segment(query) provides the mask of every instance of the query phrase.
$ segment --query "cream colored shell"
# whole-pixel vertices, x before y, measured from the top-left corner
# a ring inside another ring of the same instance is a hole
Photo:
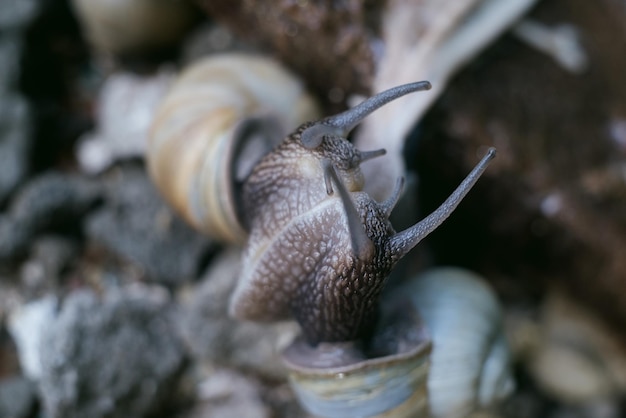
[[[300,123],[318,118],[319,114],[314,101],[305,91],[301,82],[274,60],[260,56],[240,54],[222,54],[209,57],[192,65],[181,74],[158,109],[149,136],[147,159],[151,176],[164,197],[196,228],[218,239],[241,243],[247,237],[237,213],[235,177],[238,171],[246,171],[248,166],[283,139],[285,134],[295,129]],[[242,149],[252,155],[245,162]]]
[[[171,46],[178,42],[194,21],[195,17],[190,3],[185,0],[72,0],[72,6],[77,15],[90,42],[100,51],[115,54],[133,53],[163,47]]]

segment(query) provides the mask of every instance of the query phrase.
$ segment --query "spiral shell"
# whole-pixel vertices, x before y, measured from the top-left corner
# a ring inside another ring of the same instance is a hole
[[[300,81],[273,60],[258,56],[239,54],[224,54],[209,57],[192,65],[177,80],[157,111],[149,137],[147,161],[152,178],[163,195],[191,225],[213,237],[229,242],[242,243],[247,234],[238,213],[237,192],[238,185],[258,159],[284,138],[284,134],[301,123],[318,117],[318,111],[312,98],[306,94]]]
[[[433,341],[433,348],[428,385],[431,414],[436,417],[463,416],[478,407],[486,407],[506,397],[515,388],[510,369],[510,353],[503,332],[500,307],[493,292],[484,280],[471,272],[458,268],[447,267],[434,269],[417,276],[399,290],[399,295],[410,294],[413,303],[424,321]]]
[[[313,347],[301,339],[295,341],[283,351],[283,360],[289,372],[289,381],[303,407],[316,416],[332,418],[355,417],[372,417],[403,418],[428,416],[427,380],[429,375],[431,343],[423,324],[416,315],[415,310],[406,302],[386,307],[379,326],[367,347],[356,343],[323,344]]]
[[[342,417],[347,416],[399,418],[410,417],[464,417],[475,410],[493,405],[511,392],[514,386],[510,371],[510,353],[503,334],[500,309],[494,294],[484,280],[472,273],[458,268],[436,268],[416,277],[384,297],[382,303],[383,317],[370,345],[393,348],[391,352],[371,357],[358,350],[346,350],[344,346],[338,345],[321,348],[306,348],[298,340],[285,350],[283,357],[290,374],[290,382],[302,404],[310,412],[321,417]]]

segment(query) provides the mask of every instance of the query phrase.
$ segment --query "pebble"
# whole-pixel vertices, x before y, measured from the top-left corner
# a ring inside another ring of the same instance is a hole
[[[15,418],[26,418],[32,415],[35,408],[36,398],[36,387],[32,381],[20,376],[0,380],[0,417]]]
[[[43,334],[40,355],[43,371],[40,380],[40,388],[44,409],[49,418],[73,417],[78,418],[102,418],[141,417],[168,407],[176,398],[177,386],[185,364],[186,355],[184,346],[175,329],[169,297],[163,289],[138,285],[108,291],[101,297],[90,291],[81,290],[71,293],[65,301],[57,318]]]
[[[95,206],[100,197],[99,185],[85,178],[53,172],[49,172],[27,183],[17,194],[11,202],[6,214],[0,217],[0,234],[3,238],[0,242],[0,261],[24,255],[27,250],[31,239],[40,234],[56,227],[79,222],[83,215]]]
[[[101,172],[118,160],[134,157],[143,157],[145,153],[148,132],[152,122],[156,108],[170,85],[173,77],[173,71],[164,68],[154,75],[143,76],[122,72],[112,74],[105,82],[100,91],[96,116],[97,128],[93,131],[83,136],[77,147],[77,158],[83,170],[88,173],[92,174]]]
[[[164,202],[141,167],[119,167],[104,181],[108,184],[105,204],[87,219],[86,232],[89,239],[111,252],[140,265],[151,280],[167,285],[174,285],[196,278],[203,262],[214,246],[213,242],[191,228],[175,215]]]
[[[23,182],[28,170],[28,160],[30,147],[32,118],[30,105],[20,96],[13,93],[5,93],[0,85],[0,204],[5,201],[18,185]],[[0,63],[4,58],[0,56]]]
[[[228,317],[228,308],[230,297],[236,283],[240,266],[240,250],[231,248],[218,255],[204,275],[201,283],[180,294],[182,312],[180,327],[195,357],[203,361],[208,361],[215,364],[227,365],[273,379],[286,379],[286,372],[280,356],[280,349],[288,344],[297,335],[299,328],[294,322],[266,324],[238,321]]]

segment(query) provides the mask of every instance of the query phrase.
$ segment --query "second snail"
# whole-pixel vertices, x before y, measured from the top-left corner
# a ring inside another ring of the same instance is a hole
[[[430,286],[409,292],[416,296],[379,300],[393,266],[450,215],[486,169],[496,150],[491,148],[448,199],[427,218],[397,234],[388,219],[402,192],[402,178],[385,201],[376,202],[365,193],[360,164],[385,154],[384,150],[357,150],[345,137],[369,114],[401,96],[431,88],[429,82],[416,82],[389,89],[338,115],[307,123],[308,114],[285,118],[284,113],[293,114],[297,103],[309,103],[303,90],[297,87],[279,107],[267,99],[269,89],[252,88],[250,83],[264,83],[262,71],[255,77],[227,77],[198,111],[187,110],[191,122],[167,118],[176,97],[181,107],[209,89],[210,82],[197,67],[181,77],[207,82],[207,88],[175,87],[165,100],[153,129],[148,162],[155,182],[165,196],[196,225],[203,225],[203,207],[232,211],[210,223],[212,230],[245,242],[241,274],[230,304],[230,315],[240,319],[258,321],[297,320],[303,335],[284,351],[285,362],[292,374],[292,384],[304,407],[318,416],[427,416],[429,410],[441,417],[499,399],[510,387],[507,370],[508,358],[501,336],[497,302],[488,289],[477,291],[479,304],[453,309],[464,318],[486,303],[493,308],[486,324],[478,325],[471,347],[456,344],[456,349],[477,353],[468,393],[456,404],[441,393],[452,389],[427,387],[430,362],[433,372],[437,369],[434,362],[445,343],[439,339],[451,322],[441,318],[441,308],[422,313],[419,306]],[[267,142],[269,120],[287,120],[287,124],[303,123],[272,149]],[[454,288],[484,289],[481,279],[440,279]],[[435,294],[427,298],[452,306],[445,295],[455,293],[435,287]],[[231,118],[215,119],[239,102],[244,103]],[[263,128],[260,135],[236,128],[248,123]],[[208,149],[212,136],[225,139],[224,145]],[[277,71],[287,84],[297,86],[287,71]],[[203,178],[217,179],[226,175],[226,189]],[[252,163],[243,161],[245,149],[254,149]],[[488,366],[493,351],[498,364]],[[445,401],[428,406],[438,396]],[[194,128],[180,131],[183,122]],[[450,271],[443,276],[463,277]],[[247,91],[261,92],[258,96],[248,95]],[[425,324],[443,329],[427,329]],[[202,156],[202,149],[213,150]],[[222,226],[220,218],[229,219]],[[186,145],[186,139],[197,138]]]

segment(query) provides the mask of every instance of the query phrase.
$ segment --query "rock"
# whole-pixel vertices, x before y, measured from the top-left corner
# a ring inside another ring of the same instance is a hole
[[[4,93],[1,85],[0,88],[0,131],[0,204],[5,200],[18,184],[24,180],[28,167],[28,161],[32,131],[32,119],[30,105],[19,95],[8,93]],[[0,77],[13,77],[5,74]]]
[[[58,302],[56,297],[48,296],[47,297],[25,304],[13,310],[9,315],[8,330],[12,337],[17,347],[20,364],[23,372],[27,377],[36,381],[41,377],[43,373],[40,356],[42,333],[51,327],[55,317]]]
[[[204,275],[201,283],[188,291],[182,298],[183,312],[181,316],[181,329],[194,355],[200,359],[222,365],[229,365],[274,379],[284,379],[286,375],[279,352],[281,346],[285,346],[298,332],[297,324],[290,322],[265,324],[237,321],[228,317],[228,308],[230,297],[237,280],[240,264],[240,249],[231,249],[219,255]]]
[[[21,265],[20,272],[21,285],[23,285],[22,292],[26,298],[30,299],[43,296],[47,291],[55,291],[60,282],[61,273],[78,254],[79,249],[76,242],[61,236],[48,235],[38,238],[31,246],[29,258]]]
[[[0,30],[13,30],[22,28],[30,22],[36,15],[43,1],[39,0],[3,0],[0,4]]]
[[[138,286],[108,292],[101,298],[88,291],[75,291],[65,300],[61,311],[55,321],[42,336],[41,362],[44,367],[40,382],[40,388],[45,411],[50,418],[70,417],[81,418],[91,418],[142,417],[168,406],[176,397],[178,380],[185,362],[185,350],[173,324],[168,296],[162,290]]]
[[[151,279],[170,285],[196,277],[198,270],[212,246],[212,242],[193,230],[171,212],[159,196],[143,169],[128,167],[118,168],[107,180],[108,191],[105,205],[87,219],[87,234],[90,239],[112,252],[139,264]]]
[[[54,172],[50,172],[31,181],[22,189],[11,203],[6,217],[0,217],[0,234],[4,237],[0,244],[0,259],[8,259],[21,255],[25,252],[32,237],[49,229],[67,224],[74,224],[95,204],[100,197],[100,190],[97,184],[83,178]]]
[[[20,374],[20,369],[16,345],[4,325],[0,325],[0,380]],[[1,311],[0,312],[0,316],[4,316]]]
[[[533,352],[529,354],[527,368],[538,386],[553,398],[566,403],[578,405],[588,404],[600,399],[617,400],[626,390],[626,352],[616,335],[591,312],[581,306],[562,291],[554,290],[547,294],[542,308],[541,327]]]
[[[32,415],[35,407],[36,397],[36,387],[31,381],[23,377],[15,377],[8,379],[0,380],[0,417],[15,418],[26,418]]]
[[[129,73],[113,73],[106,81],[99,92],[97,115],[96,114],[97,126],[96,130],[84,136],[78,146],[77,151],[77,158],[83,170],[89,173],[96,173],[105,169],[118,159],[144,156],[148,131],[152,122],[155,109],[169,86],[174,73],[166,68],[156,74],[149,76],[140,76]]]
[[[19,60],[15,58],[20,56],[22,46],[20,38],[16,36],[4,35],[6,36],[0,36],[0,92],[4,93],[8,91],[16,85],[19,72]]]
[[[214,371],[199,384],[198,397],[200,401],[184,418],[215,418],[248,417],[268,418],[272,416],[271,411],[264,403],[261,394],[263,389],[257,381],[231,370],[219,369]]]
[[[257,2],[246,0],[200,0],[199,3],[213,19],[229,28],[244,39],[270,48],[274,55],[307,80],[307,84],[317,91],[320,97],[334,103],[344,103],[349,94],[355,93],[366,94],[374,75],[376,55],[380,54],[381,44],[377,33],[385,2],[360,0],[340,3],[322,3],[308,2],[305,8],[291,2],[272,1],[267,7],[258,7]]]

